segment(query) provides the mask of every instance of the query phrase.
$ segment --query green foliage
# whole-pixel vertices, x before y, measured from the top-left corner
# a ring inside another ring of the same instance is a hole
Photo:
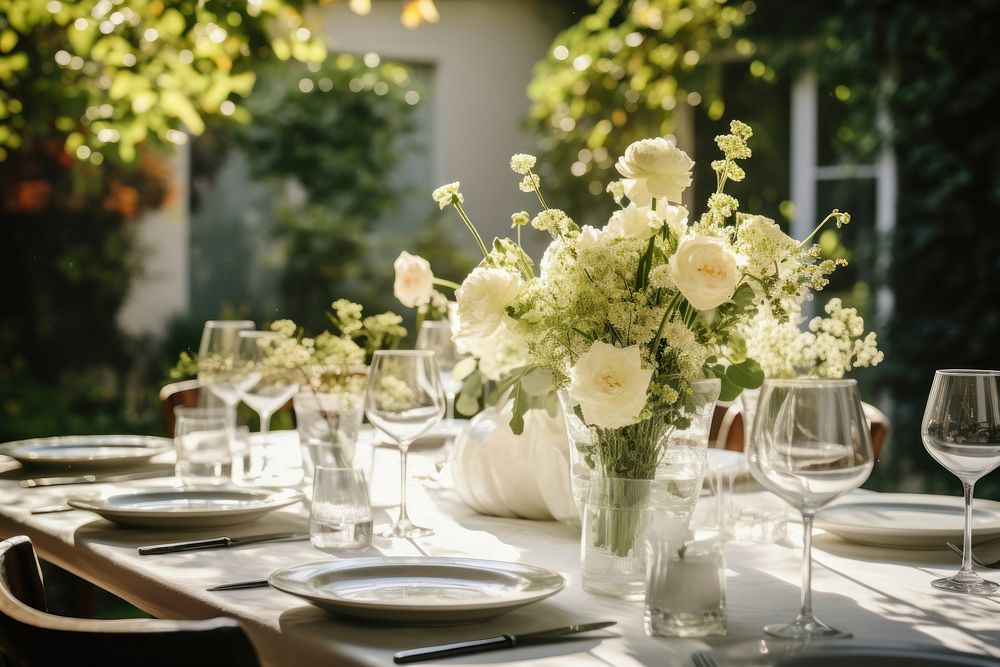
[[[183,143],[182,127],[195,134],[203,132],[206,116],[221,113],[245,120],[249,117],[234,102],[250,93],[256,80],[255,65],[264,58],[320,62],[326,56],[322,41],[312,35],[299,11],[303,0],[275,0],[234,3],[223,0],[145,0],[84,2],[80,0],[0,0],[0,162],[10,153],[46,140],[64,141],[67,153],[97,164],[114,154],[131,163],[141,141]]]
[[[373,68],[345,53],[321,66],[276,68],[263,74],[256,91],[247,101],[247,107],[259,121],[237,130],[236,143],[250,159],[255,176],[273,187],[280,199],[273,234],[283,248],[285,263],[279,283],[284,307],[282,314],[315,329],[323,324],[322,315],[332,297],[347,296],[371,304],[371,292],[379,288],[384,294],[389,267],[366,261],[370,246],[367,240],[377,221],[393,209],[401,193],[391,185],[391,174],[411,146],[407,138],[412,129],[414,90],[407,68],[388,62]],[[281,196],[293,180],[304,192],[304,202]]]

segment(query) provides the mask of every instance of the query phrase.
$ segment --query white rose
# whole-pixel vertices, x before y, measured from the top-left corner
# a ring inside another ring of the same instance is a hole
[[[652,369],[642,369],[639,346],[634,345],[623,349],[596,340],[587,352],[580,357],[570,372],[569,396],[580,405],[586,423],[603,428],[618,428],[638,422],[640,413],[646,404],[648,387],[653,373]]]
[[[673,202],[680,202],[682,193],[692,182],[691,171],[694,163],[686,153],[677,147],[674,137],[643,139],[632,143],[626,150],[625,155],[619,158],[616,167],[620,174],[627,179],[624,184],[626,193],[634,202],[644,204],[632,198],[629,189],[635,191],[639,185],[652,197],[664,197]],[[634,180],[638,182],[630,184],[627,180]],[[636,194],[641,194],[641,188]]]
[[[433,285],[433,274],[429,262],[423,258],[403,251],[394,262],[395,275],[394,288],[394,296],[405,306],[411,308],[419,306],[429,301],[434,290]]]
[[[688,236],[681,240],[675,253],[669,260],[670,273],[676,285],[685,298],[698,310],[710,310],[726,302],[732,297],[741,278],[738,267],[738,258],[735,252],[721,239],[705,236]]]
[[[456,292],[456,298],[458,305],[459,331],[455,336],[456,340],[469,339],[484,339],[494,333],[506,317],[505,307],[517,297],[522,282],[519,275],[502,269],[480,267],[473,270]]]
[[[648,207],[641,207],[631,203],[627,208],[616,211],[611,217],[606,227],[608,234],[612,237],[632,237],[645,240],[653,236],[663,226],[663,220]]]

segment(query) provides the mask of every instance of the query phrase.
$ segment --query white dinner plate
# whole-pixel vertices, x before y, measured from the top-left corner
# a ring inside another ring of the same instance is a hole
[[[725,648],[712,650],[710,654],[718,667],[840,667],[847,665],[858,667],[994,667],[999,663],[994,657],[954,651],[939,645],[903,642],[842,639],[803,643],[769,639],[750,642],[741,642]]]
[[[293,490],[271,491],[266,490],[210,487],[200,488],[149,487],[128,489],[122,488],[112,489],[96,497],[89,495],[70,496],[66,502],[72,507],[93,512],[108,520],[131,527],[172,528],[193,529],[233,525],[251,522],[274,510],[291,505],[301,500],[301,493]]]
[[[468,419],[456,418],[451,420],[443,419],[425,433],[420,436],[411,444],[410,449],[431,448],[440,447],[449,440],[456,438],[469,421]],[[395,445],[391,438],[374,428],[376,440],[382,444]]]
[[[947,541],[961,545],[964,528],[964,498],[940,495],[879,493],[850,496],[842,499],[816,514],[815,526],[849,541],[872,546],[929,549],[945,549]],[[1000,502],[975,498],[973,505],[973,543],[981,543],[1000,538]]]
[[[84,466],[91,468],[120,466],[141,463],[171,448],[172,440],[150,436],[118,435],[85,435],[38,438],[8,442],[0,446],[0,452],[27,466]]]
[[[435,624],[477,621],[493,617],[555,594],[565,586],[563,576],[549,570],[524,564],[464,558],[414,557],[365,557],[346,560],[310,562],[276,571],[269,578],[270,585],[335,613],[387,623]]]

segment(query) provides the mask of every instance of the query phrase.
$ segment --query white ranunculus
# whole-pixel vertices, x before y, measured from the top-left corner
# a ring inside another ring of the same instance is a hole
[[[522,281],[518,274],[501,269],[478,267],[470,273],[455,294],[458,305],[459,331],[455,340],[470,339],[484,339],[494,333],[506,317],[505,307],[517,297]]]
[[[671,276],[684,297],[698,310],[710,310],[730,300],[741,278],[738,266],[738,257],[725,241],[719,238],[695,235],[686,237],[681,240],[675,253],[669,260]]]
[[[595,341],[589,350],[581,356],[570,372],[569,396],[580,405],[586,423],[603,428],[618,428],[638,422],[647,399],[647,391],[653,373],[652,369],[642,369],[640,349],[635,345],[622,349],[600,341]]]
[[[581,228],[577,241],[577,248],[582,251],[590,251],[595,250],[602,246],[604,241],[602,231],[595,228],[589,225],[586,225]]]
[[[639,140],[632,143],[626,150],[625,155],[619,158],[616,167],[620,174],[627,179],[624,184],[626,193],[632,201],[642,204],[649,203],[637,201],[629,192],[631,188],[634,192],[640,184],[650,196],[667,198],[670,202],[680,203],[682,192],[692,183],[691,170],[694,163],[687,154],[676,146],[676,140],[671,136]],[[634,180],[638,183],[629,184],[627,180]]]
[[[688,210],[683,206],[669,204],[662,208],[657,207],[657,214],[662,217],[671,234],[679,239],[684,236],[687,231],[688,218],[689,214]]]
[[[434,290],[433,283],[433,274],[429,262],[424,258],[402,251],[394,263],[395,274],[394,289],[394,296],[405,306],[411,308],[419,306],[429,301]]]
[[[663,220],[648,207],[631,205],[614,213],[608,223],[606,229],[610,236],[619,238],[624,237],[632,237],[645,240],[653,236],[663,226]]]

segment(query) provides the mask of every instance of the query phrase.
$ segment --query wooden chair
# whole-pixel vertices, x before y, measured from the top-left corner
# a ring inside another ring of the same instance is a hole
[[[174,435],[175,421],[174,408],[179,406],[194,407],[200,405],[201,393],[201,383],[197,378],[163,385],[159,395],[164,423],[167,434],[172,437]]]
[[[47,614],[45,593],[39,565],[30,540],[23,535],[0,541],[0,662],[18,666],[64,665],[109,667],[141,665],[145,667],[217,667],[221,666],[248,667],[259,665],[255,650],[239,624],[232,619],[220,618],[198,621],[180,621],[149,619],[107,620],[79,619]]]
[[[717,404],[713,420],[712,431],[710,435],[710,442],[713,446],[734,451],[744,451],[744,424],[739,403],[734,402],[730,404]],[[881,411],[873,405],[866,403],[862,403],[865,416],[869,423],[874,454],[877,459],[887,439],[890,428],[889,418]]]

